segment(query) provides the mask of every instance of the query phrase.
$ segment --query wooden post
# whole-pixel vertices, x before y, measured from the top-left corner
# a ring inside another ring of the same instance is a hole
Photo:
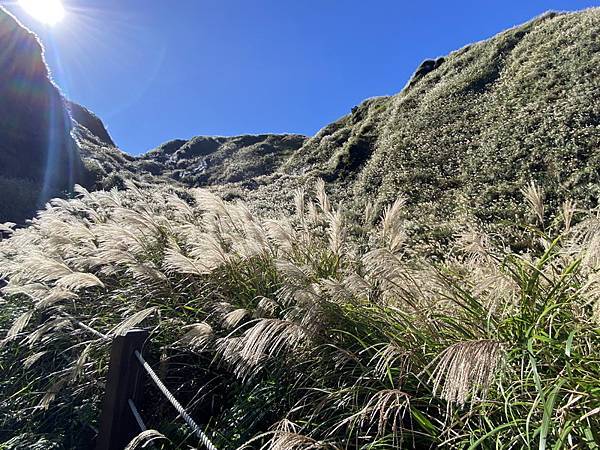
[[[141,352],[144,343],[148,337],[148,331],[136,329],[128,331],[125,335],[118,336],[113,340],[110,357],[108,377],[99,426],[99,431],[96,441],[96,450],[122,450],[140,431],[133,415],[129,407],[128,400],[131,399],[135,402],[140,400],[140,386],[142,368],[134,354],[136,350]]]

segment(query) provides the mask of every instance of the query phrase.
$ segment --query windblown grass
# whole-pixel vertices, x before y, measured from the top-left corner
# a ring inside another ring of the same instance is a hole
[[[294,216],[267,219],[257,216],[243,203],[229,203],[206,191],[143,190],[129,183],[127,191],[80,191],[77,200],[54,200],[27,229],[21,229],[0,244],[0,274],[7,279],[0,321],[4,334],[0,355],[0,448],[84,448],[93,436],[107,371],[108,343],[73,324],[70,315],[110,336],[140,325],[153,330],[146,355],[170,389],[206,427],[218,448],[346,449],[407,448],[596,448],[600,440],[600,309],[599,305],[600,219],[595,211],[578,211],[568,202],[552,221],[543,207],[543,192],[533,185],[523,193],[534,211],[534,224],[511,229],[528,247],[517,255],[500,237],[473,226],[458,238],[444,262],[432,263],[411,253],[403,198],[389,206],[375,226],[367,209],[363,223],[351,223],[342,206],[331,203],[321,182],[314,193],[296,192]],[[149,384],[142,412],[149,426],[168,438],[172,449],[198,444]]]

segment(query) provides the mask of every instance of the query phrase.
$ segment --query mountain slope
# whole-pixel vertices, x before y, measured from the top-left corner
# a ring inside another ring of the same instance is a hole
[[[145,166],[154,174],[164,175],[192,186],[214,185],[239,182],[251,182],[253,178],[270,174],[279,169],[289,157],[303,145],[307,137],[297,135],[251,135],[228,137],[196,137],[188,141],[176,140],[166,143],[139,158],[140,165]]]
[[[600,78],[597,70],[600,65],[600,9],[592,9],[574,14],[546,14],[524,25],[506,31],[488,40],[467,46],[447,56],[439,66],[419,76],[397,95],[369,100],[355,109],[353,113],[326,127],[307,143],[286,165],[286,173],[321,175],[335,184],[342,184],[360,200],[373,199],[381,206],[399,195],[407,196],[411,205],[423,215],[430,214],[439,219],[465,214],[484,220],[512,218],[521,208],[519,191],[532,179],[543,184],[552,201],[569,195],[591,206],[596,204],[600,178],[597,170],[600,139]]]
[[[35,35],[27,30],[11,15],[0,7],[0,100],[0,196],[0,222],[8,220],[21,221],[30,216],[51,197],[71,188],[74,183],[85,182],[85,171],[75,143],[70,134],[71,122],[63,97],[51,80],[43,56],[43,50]]]

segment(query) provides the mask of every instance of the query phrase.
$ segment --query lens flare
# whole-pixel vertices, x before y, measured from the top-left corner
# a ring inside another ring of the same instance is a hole
[[[49,26],[55,25],[63,19],[65,15],[65,10],[60,0],[19,0],[19,3],[22,8],[35,19]]]

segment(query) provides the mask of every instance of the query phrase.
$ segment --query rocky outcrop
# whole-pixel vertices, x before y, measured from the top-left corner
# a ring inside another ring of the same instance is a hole
[[[97,144],[112,147],[116,146],[101,119],[88,109],[76,103],[67,100],[66,104],[75,126],[82,127],[86,129],[92,136],[96,138]]]

